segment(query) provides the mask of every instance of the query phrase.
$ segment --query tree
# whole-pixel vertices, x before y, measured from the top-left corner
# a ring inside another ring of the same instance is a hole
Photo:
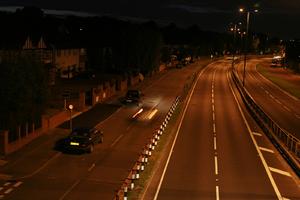
[[[113,53],[115,64],[119,69],[119,70],[124,72],[127,71],[137,71],[147,74],[152,71],[159,66],[160,56],[160,51],[162,47],[162,42],[161,33],[151,24],[136,25],[130,24],[124,28],[120,37],[113,50],[114,54]]]
[[[4,58],[0,64],[0,97],[1,101],[0,108],[0,129],[9,129],[19,125],[24,125],[24,123],[30,123],[40,121],[41,116],[44,111],[47,101],[48,92],[47,87],[46,71],[43,65],[30,56],[19,55],[13,60],[6,59]]]

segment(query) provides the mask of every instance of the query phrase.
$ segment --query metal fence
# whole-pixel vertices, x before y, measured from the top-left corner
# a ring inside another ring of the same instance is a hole
[[[242,82],[238,77],[237,73],[233,70],[231,74],[234,82],[245,104],[251,115],[276,147],[284,157],[299,176],[300,176],[300,140],[287,131],[282,128],[267,115],[263,110],[255,101],[251,96],[247,90],[242,86]]]

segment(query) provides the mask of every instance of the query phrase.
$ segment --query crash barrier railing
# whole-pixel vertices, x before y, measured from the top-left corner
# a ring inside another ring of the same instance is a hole
[[[178,95],[173,102],[163,122],[157,131],[155,131],[152,137],[146,144],[142,149],[142,150],[137,160],[130,171],[127,177],[123,182],[121,186],[116,193],[114,199],[117,200],[127,200],[129,192],[131,192],[135,187],[135,183],[140,177],[140,176],[147,166],[148,160],[151,156],[153,151],[154,151],[156,146],[157,146],[160,139],[164,133],[167,126],[172,116],[178,105],[180,98]]]
[[[242,99],[245,104],[251,115],[258,124],[262,129],[266,135],[267,135],[274,145],[289,163],[294,170],[297,175],[300,176],[300,140],[298,139],[287,131],[282,128],[268,116],[258,104],[254,100],[246,89],[242,85],[242,83],[237,74],[236,71],[232,70],[231,73],[235,84],[238,90],[241,95]]]

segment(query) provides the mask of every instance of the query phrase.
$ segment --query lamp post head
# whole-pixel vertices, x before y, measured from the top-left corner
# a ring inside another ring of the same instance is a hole
[[[67,107],[71,110],[74,108],[72,104],[71,104]]]
[[[239,8],[239,12],[244,12],[244,8]]]

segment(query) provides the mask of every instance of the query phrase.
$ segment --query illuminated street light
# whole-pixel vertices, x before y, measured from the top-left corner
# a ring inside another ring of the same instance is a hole
[[[246,11],[247,12],[246,25],[245,39],[244,52],[244,64],[243,75],[243,79],[242,84],[243,82],[243,88],[245,84],[246,73],[245,70],[246,66],[247,54],[247,47],[248,37],[249,31],[250,15],[250,11],[248,11],[250,10]],[[245,9],[244,8],[240,8],[239,11],[240,12],[242,13],[245,12]],[[255,9],[254,12],[257,13],[258,11],[258,9]]]
[[[72,112],[73,108],[74,108],[72,104],[71,103],[68,107],[70,111],[70,129],[72,132]]]

